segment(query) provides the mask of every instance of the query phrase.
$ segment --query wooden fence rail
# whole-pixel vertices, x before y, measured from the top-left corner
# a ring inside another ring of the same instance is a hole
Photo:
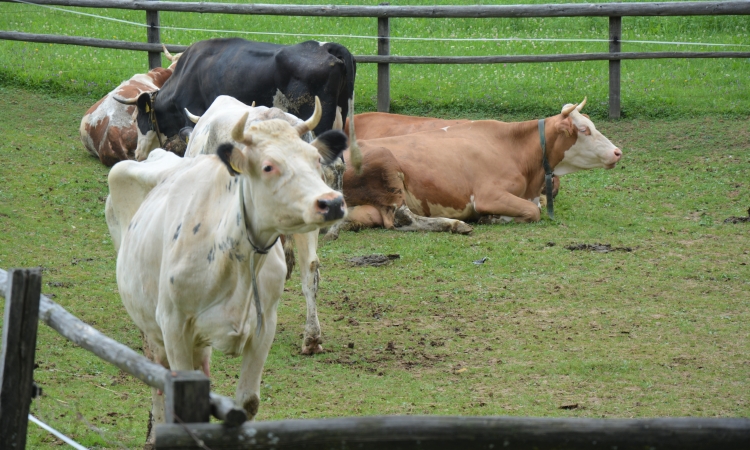
[[[148,51],[149,68],[159,67],[162,61],[159,54],[160,32],[159,11],[233,14],[378,18],[377,55],[354,55],[358,63],[378,63],[378,79],[377,110],[388,113],[390,106],[390,64],[471,64],[532,63],[609,60],[609,118],[616,119],[621,116],[620,97],[620,61],[624,59],[703,58],[750,58],[750,52],[649,52],[621,53],[621,18],[628,16],[750,15],[750,1],[569,4],[523,5],[429,6],[392,6],[388,3],[370,6],[234,4],[218,3],[170,2],[154,0],[28,0],[36,4],[96,8],[146,10],[147,44],[77,37],[8,32],[0,32],[0,39],[89,46],[105,48]],[[390,56],[390,18],[521,18],[544,17],[585,17],[609,17],[609,53],[590,53],[584,54],[448,57],[422,56]],[[183,51],[186,46],[167,46],[170,51]],[[0,0],[11,3],[15,0]]]
[[[238,426],[247,420],[247,412],[236,406],[232,399],[209,392],[209,379],[201,372],[191,371],[185,372],[171,371],[141,355],[128,347],[104,335],[40,293],[41,273],[37,270],[14,270],[10,280],[7,272],[0,268],[0,296],[6,298],[5,319],[3,323],[3,358],[0,362],[0,400],[0,435],[7,436],[6,431],[17,428],[9,418],[19,416],[23,422],[23,434],[25,442],[26,420],[30,399],[31,373],[34,362],[33,342],[36,342],[36,330],[37,318],[71,341],[140,380],[147,385],[162,390],[165,394],[167,420],[173,422],[208,422],[210,414],[223,421],[225,426]],[[26,412],[22,414],[22,402],[26,402]],[[9,369],[9,375],[5,376],[2,368]],[[0,442],[0,449],[21,447],[4,447]],[[21,411],[11,416],[10,411]],[[24,283],[33,283],[28,289]]]
[[[174,425],[159,425],[156,431],[156,449],[199,449],[194,440],[201,439],[207,448],[228,450],[232,449],[321,450],[336,449],[387,450],[463,450],[470,449],[525,450],[597,450],[601,449],[634,450],[654,449],[663,450],[747,450],[750,446],[750,418],[693,418],[615,419],[497,417],[430,416],[375,416],[327,419],[289,420],[262,422],[250,422],[233,429],[222,429],[221,425],[197,424],[181,427]]]

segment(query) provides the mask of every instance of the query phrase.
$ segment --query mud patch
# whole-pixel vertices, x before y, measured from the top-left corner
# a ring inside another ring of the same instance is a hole
[[[585,250],[594,252],[605,253],[616,251],[632,252],[634,250],[630,247],[613,247],[609,244],[575,244],[564,247],[567,249],[572,251],[581,250]]]
[[[393,254],[385,255],[376,254],[372,255],[368,255],[350,258],[346,260],[355,266],[381,266],[389,264],[392,260],[400,259],[400,254]]]
[[[749,216],[745,217],[738,217],[732,216],[724,220],[724,223],[746,223],[750,222],[750,209],[749,207],[747,211]]]

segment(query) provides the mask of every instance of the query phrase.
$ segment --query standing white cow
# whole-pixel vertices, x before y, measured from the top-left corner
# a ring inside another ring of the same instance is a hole
[[[202,116],[198,117],[186,111],[187,116],[196,123],[189,140],[185,153],[186,158],[215,152],[219,144],[226,141],[230,137],[232,122],[228,119],[248,112],[247,130],[256,121],[280,119],[295,127],[304,121],[277,108],[249,106],[231,96],[218,96]],[[320,263],[317,253],[318,231],[308,233],[294,234],[292,238],[297,249],[301,276],[301,284],[307,307],[307,314],[302,347],[302,354],[314,354],[323,352],[321,330],[317,312],[316,299],[320,277],[319,272]],[[338,158],[329,166],[325,166],[326,183],[336,189],[341,190],[341,182],[336,186],[336,176],[342,179],[345,167],[342,159]],[[334,125],[334,129],[344,128],[339,108]],[[311,133],[301,137],[309,143],[313,138]],[[291,245],[285,251],[292,252]]]
[[[118,251],[117,266],[118,289],[126,309],[145,337],[146,344],[154,360],[174,370],[203,369],[208,376],[211,347],[232,356],[242,355],[242,365],[236,396],[237,403],[245,408],[251,418],[257,413],[262,369],[275,334],[277,305],[282,293],[287,269],[278,235],[310,232],[335,223],[346,215],[346,208],[342,194],[331,189],[322,180],[321,158],[325,163],[337,158],[347,145],[346,135],[339,131],[327,131],[309,145],[299,137],[316,126],[320,116],[319,106],[311,119],[295,127],[282,120],[257,121],[246,127],[247,114],[235,120],[227,143],[220,144],[215,154],[182,159],[159,152],[144,163],[125,161],[116,165],[109,174],[110,196],[107,201],[107,221]],[[152,413],[155,421],[164,421],[163,397],[154,392]]]

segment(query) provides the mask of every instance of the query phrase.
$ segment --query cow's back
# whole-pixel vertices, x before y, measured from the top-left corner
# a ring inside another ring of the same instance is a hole
[[[419,117],[396,114],[374,112],[368,113],[358,114],[354,116],[355,129],[358,140],[376,139],[410,134],[440,129],[470,122],[469,120],[459,119],[443,119],[424,117]],[[348,117],[344,129],[345,133],[349,135],[349,120]]]

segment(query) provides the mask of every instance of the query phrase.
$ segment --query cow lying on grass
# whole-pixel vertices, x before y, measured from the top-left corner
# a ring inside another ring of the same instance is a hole
[[[133,105],[125,105],[115,100],[115,96],[120,97],[133,97],[148,92],[160,89],[172,74],[182,53],[171,55],[163,45],[166,57],[172,62],[168,68],[155,68],[144,74],[138,74],[125,81],[87,110],[82,119],[79,129],[81,140],[87,151],[93,156],[98,157],[104,165],[111,166],[120,161],[130,159],[135,159],[135,152],[138,142],[138,130],[134,115],[137,108]]]
[[[540,221],[539,193],[545,180],[544,158],[538,120],[510,123],[487,120],[468,122],[435,130],[385,138],[359,141],[363,157],[363,174],[358,176],[348,168],[344,176],[344,193],[350,211],[346,221],[330,231],[327,238],[335,238],[339,228],[382,227],[404,231],[415,230],[465,232],[470,227],[461,221],[477,221],[484,223]],[[579,105],[564,105],[561,114],[542,120],[546,147],[546,158],[555,175],[560,176],[581,170],[599,168],[614,168],[623,153],[597,130],[591,120],[580,112],[586,100]]]
[[[212,346],[231,356],[242,355],[242,367],[236,392],[236,401],[253,417],[258,411],[261,373],[275,333],[277,308],[286,276],[284,253],[278,238],[282,234],[307,233],[335,223],[347,213],[343,196],[323,183],[321,163],[337,158],[347,145],[346,135],[339,131],[329,131],[310,144],[299,138],[315,127],[321,113],[317,108],[311,119],[295,127],[282,120],[269,120],[247,124],[247,113],[233,122],[229,142],[223,143],[211,154],[183,159],[158,149],[146,162],[125,161],[113,167],[109,175],[110,194],[106,204],[107,222],[118,252],[117,271],[118,289],[126,309],[145,337],[145,346],[154,360],[173,370],[202,369],[208,374]],[[164,398],[153,392],[153,420],[164,421]]]

